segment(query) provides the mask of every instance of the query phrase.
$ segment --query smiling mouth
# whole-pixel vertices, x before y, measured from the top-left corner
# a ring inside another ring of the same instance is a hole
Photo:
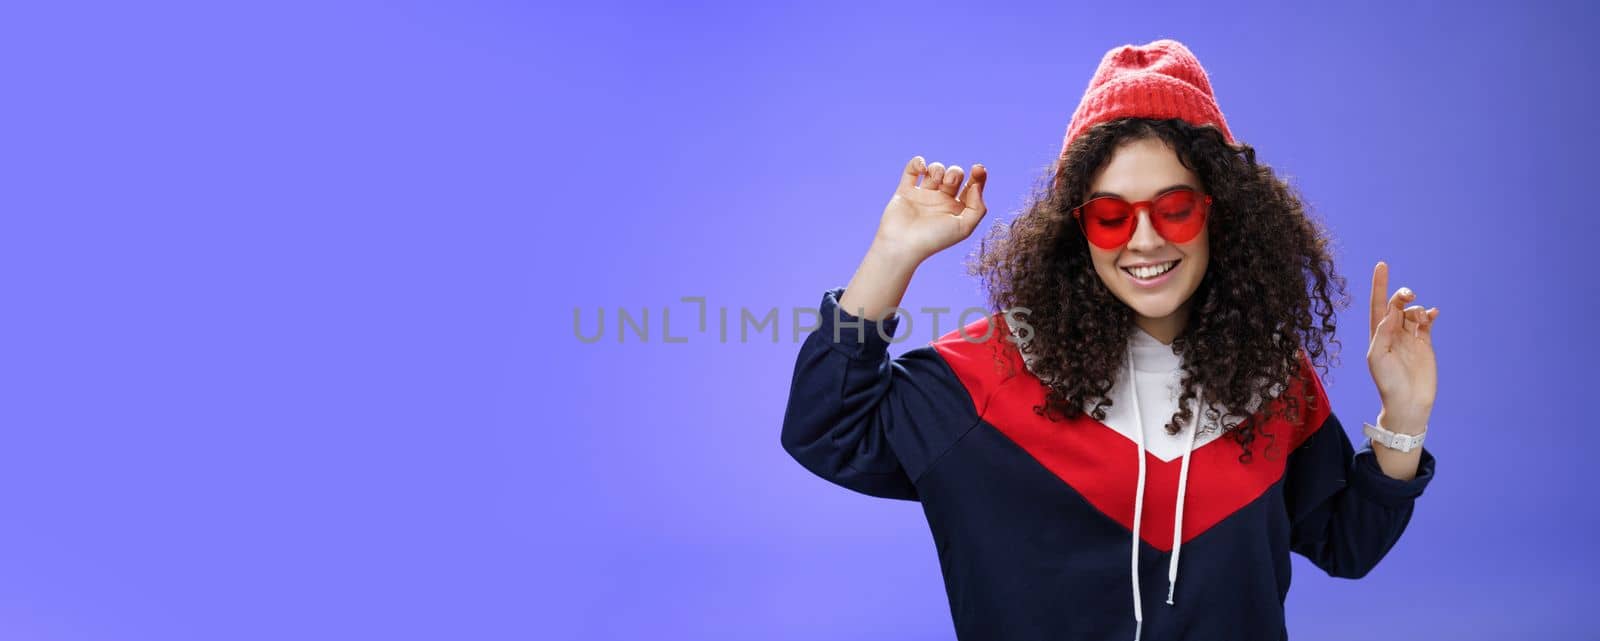
[[[1176,268],[1181,261],[1181,258],[1164,263],[1148,267],[1140,267],[1136,268],[1122,267],[1122,270],[1138,280],[1150,280],[1161,276]]]

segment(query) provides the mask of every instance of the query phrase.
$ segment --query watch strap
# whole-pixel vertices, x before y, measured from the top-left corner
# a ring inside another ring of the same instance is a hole
[[[1426,425],[1422,432],[1415,435],[1400,434],[1390,431],[1372,423],[1364,423],[1363,433],[1373,441],[1394,450],[1402,452],[1409,452],[1421,446],[1426,434]]]

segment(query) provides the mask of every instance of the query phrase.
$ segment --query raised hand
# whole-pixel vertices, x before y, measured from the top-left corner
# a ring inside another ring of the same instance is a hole
[[[1416,433],[1425,427],[1435,399],[1437,387],[1437,370],[1431,336],[1433,323],[1440,313],[1437,307],[1426,309],[1419,305],[1406,305],[1416,300],[1416,294],[1404,286],[1390,295],[1388,291],[1388,265],[1381,261],[1374,268],[1370,301],[1370,344],[1366,359],[1383,404],[1384,427],[1396,432]]]
[[[969,237],[987,212],[982,193],[987,177],[986,168],[981,164],[973,165],[971,178],[963,185],[964,172],[960,166],[946,167],[941,163],[926,164],[923,156],[915,156],[905,166],[898,185],[883,213],[874,243],[903,252],[918,262]]]
[[[926,258],[955,244],[971,235],[986,213],[982,192],[988,172],[981,164],[973,164],[972,178],[963,185],[963,170],[957,166],[946,167],[940,163],[926,164],[922,156],[915,156],[905,166],[896,190],[884,210],[874,240],[839,301],[840,307],[847,312],[867,319],[880,320],[891,315],[902,299],[914,271]]]

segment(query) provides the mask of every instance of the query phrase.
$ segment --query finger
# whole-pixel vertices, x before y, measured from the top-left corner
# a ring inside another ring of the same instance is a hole
[[[964,171],[960,166],[952,165],[945,171],[942,185],[939,189],[952,198],[956,197],[959,188],[964,175]]]
[[[943,164],[938,162],[928,164],[924,179],[920,187],[931,190],[940,188],[942,184],[943,174],[945,169]]]
[[[974,164],[972,176],[965,187],[961,201],[964,207],[959,216],[961,228],[965,234],[970,235],[976,228],[986,214],[987,208],[983,200],[982,191],[987,181],[987,170],[982,164]]]
[[[1427,310],[1419,305],[1408,306],[1403,312],[1405,319],[1404,327],[1406,334],[1416,336],[1421,326],[1425,321]]]
[[[965,186],[961,191],[961,196],[957,199],[967,208],[984,208],[982,193],[987,177],[987,169],[980,163],[975,163],[972,167],[972,174]]]
[[[1393,328],[1391,339],[1398,339],[1411,333],[1407,326],[1405,313],[1401,307],[1390,307],[1390,323]]]
[[[1431,339],[1431,334],[1434,322],[1437,318],[1440,310],[1436,307],[1431,309],[1426,313],[1424,321],[1420,325],[1418,331],[1419,336]]]
[[[1371,347],[1371,353],[1383,353],[1389,351],[1397,333],[1396,326],[1400,324],[1401,316],[1392,308],[1388,308],[1389,312],[1381,318],[1374,329]]]
[[[914,188],[917,180],[921,175],[925,167],[925,161],[922,156],[918,155],[910,159],[905,166],[901,176],[898,188],[903,189]]]
[[[1388,306],[1400,310],[1405,310],[1406,304],[1413,301],[1416,297],[1414,292],[1406,287],[1401,287],[1395,291],[1389,300]]]
[[[1380,260],[1375,266],[1372,278],[1372,286],[1369,305],[1369,338],[1375,336],[1378,330],[1378,326],[1385,316],[1386,312],[1386,307],[1388,272],[1388,265]]]

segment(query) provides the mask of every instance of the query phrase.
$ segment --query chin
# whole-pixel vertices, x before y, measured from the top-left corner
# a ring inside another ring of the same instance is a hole
[[[1177,301],[1153,301],[1136,299],[1131,302],[1124,300],[1134,312],[1140,316],[1150,318],[1164,318],[1175,314],[1180,306]]]

